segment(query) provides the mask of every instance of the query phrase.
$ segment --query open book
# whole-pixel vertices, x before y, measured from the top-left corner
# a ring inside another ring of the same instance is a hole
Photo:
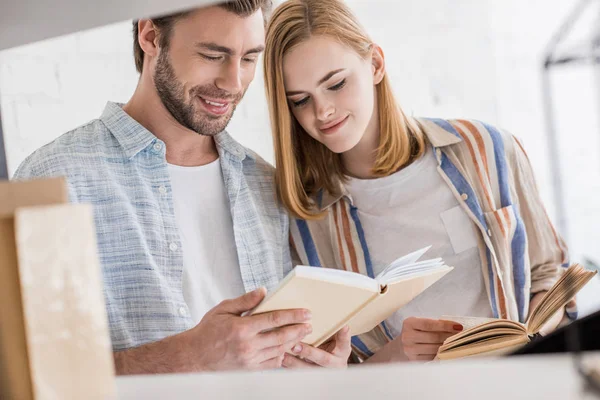
[[[445,265],[441,258],[418,261],[429,248],[425,248],[394,261],[379,274],[374,279],[358,273],[342,270],[304,266],[296,266],[280,283],[250,314],[257,314],[275,310],[305,308],[312,312],[312,333],[305,337],[304,342],[317,347],[326,341],[345,325],[349,325],[351,336],[368,332],[453,269]]]
[[[518,322],[502,319],[487,319],[481,318],[445,316],[441,319],[454,321],[463,324],[464,331],[447,339],[438,351],[437,359],[444,360],[480,355],[498,355],[507,354],[526,344],[535,338],[546,322],[550,320],[553,315],[564,307],[592,278],[597,273],[593,271],[588,271],[578,264],[571,265],[531,312],[528,321],[524,324]]]

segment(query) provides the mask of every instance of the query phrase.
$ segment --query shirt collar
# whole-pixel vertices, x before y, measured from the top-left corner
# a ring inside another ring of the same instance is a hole
[[[456,130],[447,120],[432,118],[416,118],[415,120],[421,127],[425,135],[434,148],[439,148],[444,147],[458,143],[462,141],[460,134]]]
[[[419,124],[428,140],[435,149],[440,148],[462,142],[462,138],[456,130],[447,120],[431,118],[415,118],[414,120]],[[323,211],[331,206],[344,197],[348,198],[351,204],[352,202],[351,197],[344,185],[341,185],[338,195],[333,195],[326,191],[322,190],[315,196],[315,201],[320,211]]]
[[[123,149],[128,158],[132,158],[159,139],[145,128],[125,112],[122,104],[112,102],[108,102],[100,118],[100,119],[116,138]],[[248,156],[254,158],[252,153],[247,151],[243,146],[236,141],[225,131],[214,136],[216,145],[220,154],[224,151],[228,153],[235,159],[241,161]]]
[[[320,211],[323,211],[330,207],[344,197],[347,197],[351,202],[351,197],[346,189],[345,185],[341,185],[338,194],[334,195],[322,189],[317,193],[316,198],[316,203]]]
[[[108,102],[100,118],[100,119],[111,132],[124,150],[128,158],[132,158],[156,140],[155,136],[126,113],[122,108],[123,104]]]
[[[225,152],[229,153],[233,158],[239,161],[243,161],[247,157],[254,159],[254,154],[247,149],[230,136],[227,131],[223,131],[214,137],[216,145],[220,153]]]

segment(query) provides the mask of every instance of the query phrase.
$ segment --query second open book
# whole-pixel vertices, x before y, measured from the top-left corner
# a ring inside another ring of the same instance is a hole
[[[303,308],[311,310],[312,315],[312,332],[302,342],[315,346],[322,344],[344,326],[349,324],[351,336],[368,332],[441,278],[452,269],[444,264],[441,258],[418,261],[429,248],[425,248],[398,259],[393,262],[374,278],[354,272],[334,269],[303,266],[297,266],[287,275],[275,290],[270,293],[250,314],[256,314],[277,310]]]
[[[529,318],[525,324],[503,319],[491,319],[467,317],[455,317],[445,316],[441,319],[449,320],[463,324],[464,331],[447,339],[438,351],[437,359],[444,360],[480,355],[498,355],[507,354],[526,344],[538,335],[543,326],[551,319],[554,314],[560,310],[589,282],[596,273],[595,271],[588,271],[578,264],[571,265],[531,312]]]

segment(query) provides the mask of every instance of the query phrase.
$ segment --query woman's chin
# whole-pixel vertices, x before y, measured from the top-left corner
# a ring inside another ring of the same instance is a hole
[[[341,154],[349,150],[347,147],[335,146],[327,146],[328,149],[332,152],[337,154]]]
[[[324,143],[327,148],[334,153],[339,154],[341,154],[349,151],[353,149],[358,143],[351,142],[347,141],[341,142],[341,141],[337,143]]]

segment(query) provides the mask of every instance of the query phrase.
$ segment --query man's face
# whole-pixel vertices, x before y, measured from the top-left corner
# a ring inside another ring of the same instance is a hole
[[[161,49],[156,61],[154,76],[154,82],[161,101],[174,118],[183,126],[202,135],[213,136],[224,130],[231,118],[235,109],[254,77],[258,58],[264,47],[264,22],[261,10],[245,18],[238,16],[219,7],[210,7],[196,10],[173,25],[168,50]]]

